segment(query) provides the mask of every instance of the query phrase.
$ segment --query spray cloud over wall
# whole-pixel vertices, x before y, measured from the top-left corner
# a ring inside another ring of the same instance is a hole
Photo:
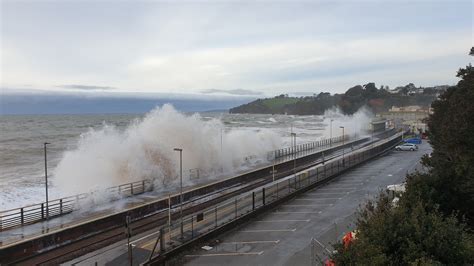
[[[218,172],[230,173],[243,167],[247,162],[244,157],[252,155],[261,160],[266,160],[266,155],[268,151],[281,147],[283,142],[280,136],[272,130],[266,129],[253,130],[237,129],[225,129],[223,123],[216,118],[204,122],[199,114],[186,115],[177,111],[170,104],[154,109],[142,119],[136,120],[122,132],[113,126],[105,125],[99,130],[90,130],[86,133],[82,134],[78,142],[77,149],[65,152],[63,157],[55,170],[54,184],[66,195],[101,189],[129,182],[141,180],[146,178],[158,180],[158,184],[165,185],[177,179],[179,164],[179,154],[172,148],[183,148],[183,176],[189,175],[189,170],[198,168],[212,175]]]
[[[369,125],[374,115],[370,109],[365,106],[363,106],[355,113],[351,115],[347,115],[343,114],[339,108],[333,108],[325,111],[324,115],[325,119],[325,123],[328,125],[325,129],[324,135],[329,138],[330,134],[330,120],[333,119],[332,126],[332,136],[338,136],[342,135],[342,131],[341,126],[344,127],[345,134],[352,136],[355,134],[362,136],[368,134],[369,129]]]

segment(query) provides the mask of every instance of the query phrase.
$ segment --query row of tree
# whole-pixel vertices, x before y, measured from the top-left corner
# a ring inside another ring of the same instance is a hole
[[[359,217],[356,225],[358,230],[357,239],[346,247],[339,243],[334,246],[338,252],[332,257],[337,265],[441,265],[450,264],[461,265],[474,263],[474,118],[474,68],[470,65],[459,70],[457,76],[461,79],[456,86],[451,87],[432,104],[434,112],[429,118],[429,141],[433,149],[431,155],[422,157],[422,162],[429,170],[425,173],[417,173],[407,176],[406,191],[401,196],[398,203],[395,207],[388,196],[382,193],[375,201],[370,202],[359,211]],[[470,55],[474,55],[474,47],[472,47]]]

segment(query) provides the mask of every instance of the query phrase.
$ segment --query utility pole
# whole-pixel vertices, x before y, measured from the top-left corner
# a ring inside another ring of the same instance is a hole
[[[294,138],[294,147],[293,145],[294,149],[294,174],[296,174],[296,158],[297,154],[296,149],[296,133],[291,132],[293,133],[291,133],[292,139],[293,140]]]
[[[344,157],[345,153],[345,146],[344,148],[345,142],[345,134],[344,132],[345,128],[344,126],[340,126],[340,127],[342,130],[342,138],[343,144],[342,142],[343,146],[343,168],[345,165]]]
[[[183,218],[182,214],[183,204],[183,189],[182,170],[182,153],[183,149],[179,148],[174,148],[174,151],[178,151],[180,155],[180,217],[181,223],[180,227],[181,239],[183,239]]]
[[[332,145],[332,122],[335,120],[331,119],[330,119],[330,148]]]
[[[44,145],[44,156],[45,174],[45,183],[46,201],[46,218],[48,221],[49,217],[49,207],[48,190],[48,181],[47,164],[47,145],[51,143],[45,142]]]
[[[223,169],[223,133],[224,129],[222,128],[221,127],[220,134],[221,132],[220,136],[221,138],[220,137],[221,145],[221,152],[220,156],[221,160],[221,170],[222,174],[224,172]]]

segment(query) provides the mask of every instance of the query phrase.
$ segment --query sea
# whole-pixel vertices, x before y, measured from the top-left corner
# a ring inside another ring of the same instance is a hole
[[[171,175],[176,167],[176,153],[172,148],[178,146],[182,148],[187,169],[198,168],[207,169],[210,174],[213,168],[224,167],[230,172],[241,167],[245,162],[250,168],[247,158],[260,157],[259,163],[266,159],[265,154],[272,150],[290,145],[290,132],[297,133],[297,144],[318,140],[329,135],[329,117],[323,116],[262,115],[256,114],[232,114],[220,112],[182,113],[169,106],[156,109],[146,114],[24,115],[0,115],[0,211],[6,210],[44,201],[45,189],[45,156],[44,143],[49,143],[46,149],[50,199],[66,196],[76,193],[85,192],[90,188],[105,187],[152,177]],[[345,123],[342,118],[340,123]],[[330,117],[338,117],[334,114]]]

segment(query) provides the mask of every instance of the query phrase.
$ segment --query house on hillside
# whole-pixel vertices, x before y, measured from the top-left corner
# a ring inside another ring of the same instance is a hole
[[[401,127],[409,127],[412,132],[417,134],[426,132],[427,128],[426,124],[426,120],[432,112],[432,108],[416,106],[414,106],[406,106],[402,107],[392,106],[388,112],[379,113],[377,116],[393,121],[396,126]]]

